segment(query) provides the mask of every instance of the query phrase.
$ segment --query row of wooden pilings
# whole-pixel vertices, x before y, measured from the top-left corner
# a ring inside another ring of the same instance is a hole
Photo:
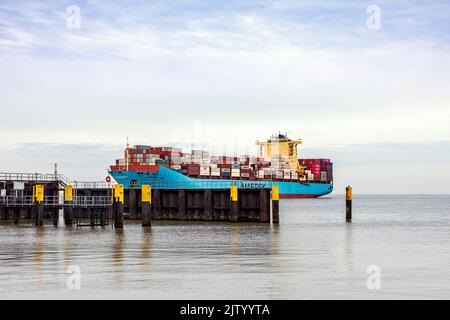
[[[140,215],[143,227],[151,226],[151,220],[208,221],[241,222],[247,221],[279,224],[279,193],[278,186],[274,186],[270,189],[239,189],[233,185],[229,190],[225,189],[152,189],[150,185],[142,185],[140,191],[140,197],[136,197],[135,190],[128,194],[128,217],[136,218]],[[125,194],[123,185],[116,185],[113,190],[112,219],[114,228],[123,228],[125,201]]]

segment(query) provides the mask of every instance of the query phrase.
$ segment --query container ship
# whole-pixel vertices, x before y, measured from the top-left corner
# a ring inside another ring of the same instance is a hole
[[[332,163],[330,159],[299,159],[297,149],[302,140],[290,140],[286,134],[279,133],[271,136],[266,142],[256,141],[259,151],[258,156],[243,155],[238,157],[226,156],[214,156],[205,150],[192,150],[188,153],[174,147],[159,147],[144,145],[136,145],[132,147],[127,143],[123,158],[117,159],[115,165],[111,165],[109,172],[116,182],[122,184],[127,188],[138,188],[143,184],[148,184],[155,188],[175,189],[179,188],[192,189],[204,189],[227,188],[234,186],[241,188],[269,188],[275,185],[279,187],[280,198],[315,198],[331,193],[333,188]]]

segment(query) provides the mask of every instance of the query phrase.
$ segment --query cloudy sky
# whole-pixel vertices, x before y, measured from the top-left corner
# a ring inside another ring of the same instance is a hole
[[[146,1],[14,1],[0,0],[0,171],[51,171],[54,162],[58,163],[61,171],[73,179],[103,180],[109,163],[120,156],[128,135],[134,144],[203,146],[219,153],[255,153],[254,140],[262,140],[273,132],[282,131],[305,142],[300,149],[300,157],[325,157],[334,159],[337,193],[347,184],[353,184],[356,193],[450,193],[450,5],[448,1],[302,1],[224,0]]]

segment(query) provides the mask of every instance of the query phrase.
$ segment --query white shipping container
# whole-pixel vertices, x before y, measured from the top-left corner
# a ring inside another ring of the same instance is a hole
[[[283,177],[283,178],[288,180],[291,179],[291,172],[289,171],[285,171]]]
[[[326,181],[327,179],[327,172],[326,171],[322,171],[321,174],[321,181]]]
[[[210,174],[210,168],[208,167],[200,167],[200,175],[205,176],[211,175]]]
[[[314,180],[314,174],[310,173],[307,175],[307,180],[312,181]]]
[[[302,181],[306,181],[307,180],[306,177],[307,179],[306,175],[304,175],[300,176],[300,179],[298,180]]]
[[[172,169],[177,170],[181,170],[181,165],[174,164],[173,166],[172,164]]]
[[[220,176],[220,170],[218,171],[211,171],[211,176]]]
[[[249,178],[250,174],[249,176],[249,173],[243,173],[242,172],[241,177],[248,178]]]
[[[293,172],[292,174],[291,172],[291,179],[296,180],[298,179],[298,173],[297,172]]]
[[[240,177],[240,169],[232,169],[231,172],[231,176],[234,177]]]
[[[283,178],[283,171],[276,171],[276,178],[281,179]]]

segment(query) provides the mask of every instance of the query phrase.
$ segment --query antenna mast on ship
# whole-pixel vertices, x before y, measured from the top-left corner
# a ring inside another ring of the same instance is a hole
[[[130,145],[129,144],[129,138],[127,135],[126,140],[127,138],[126,149],[125,153],[126,163],[126,170],[129,171],[129,155],[128,157]]]

